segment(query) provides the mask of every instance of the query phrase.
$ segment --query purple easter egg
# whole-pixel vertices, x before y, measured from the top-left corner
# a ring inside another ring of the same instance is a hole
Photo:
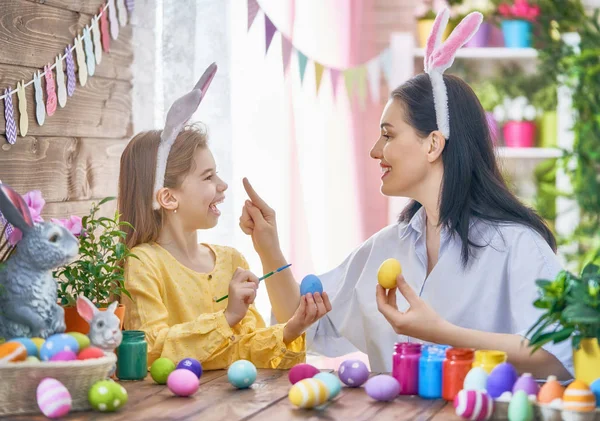
[[[533,377],[531,373],[525,373],[518,378],[513,387],[512,392],[514,394],[520,390],[524,391],[528,396],[532,395],[537,396],[539,391],[539,386]]]
[[[487,391],[490,396],[495,399],[497,398],[505,392],[511,392],[517,380],[518,376],[517,372],[511,363],[501,363],[492,370],[487,380]]]
[[[346,360],[340,365],[339,370],[339,377],[341,381],[345,384],[350,387],[359,387],[367,381],[369,376],[369,371],[365,364],[361,361],[357,360]]]
[[[77,354],[74,352],[69,350],[65,350],[57,353],[49,359],[51,360],[49,361],[72,361],[77,360]]]
[[[199,378],[201,377],[203,370],[201,364],[198,360],[191,358],[186,358],[182,360],[177,364],[176,369],[186,369],[192,372]]]
[[[400,389],[400,384],[394,377],[387,375],[378,375],[371,378],[365,383],[365,391],[370,397],[378,401],[390,401],[394,399],[398,396]]]

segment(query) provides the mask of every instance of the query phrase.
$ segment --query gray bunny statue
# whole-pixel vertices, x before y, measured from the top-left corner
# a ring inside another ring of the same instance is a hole
[[[66,228],[50,222],[34,223],[27,205],[22,197],[6,184],[0,184],[0,210],[7,221],[22,232],[22,238],[8,259],[0,270],[0,338],[10,339],[17,337],[35,337],[46,338],[56,333],[65,332],[64,310],[57,302],[57,283],[52,274],[53,269],[71,262],[77,257],[79,250],[78,240]]]
[[[120,344],[122,340],[122,333],[120,327],[120,321],[114,312],[118,305],[117,301],[110,304],[106,311],[100,311],[89,299],[82,295],[77,298],[77,309],[78,313],[90,326],[88,336],[92,345],[106,352],[113,352]]]

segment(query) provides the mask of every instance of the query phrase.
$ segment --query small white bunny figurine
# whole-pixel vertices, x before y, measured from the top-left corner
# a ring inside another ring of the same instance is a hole
[[[106,352],[113,352],[120,344],[122,340],[122,333],[120,327],[120,320],[114,313],[118,305],[118,302],[111,303],[106,311],[99,311],[94,304],[88,299],[82,295],[77,298],[77,310],[80,316],[89,323],[90,329],[88,336],[92,345]]]

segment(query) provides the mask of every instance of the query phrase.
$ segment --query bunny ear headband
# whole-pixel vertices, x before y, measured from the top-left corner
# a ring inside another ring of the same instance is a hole
[[[457,26],[452,32],[445,42],[441,43],[442,35],[449,21],[449,12],[448,8],[444,8],[436,17],[430,34],[427,40],[424,58],[424,70],[429,76],[431,81],[438,129],[448,140],[450,136],[450,128],[447,91],[444,83],[443,76],[444,71],[452,65],[457,51],[461,47],[476,33],[483,20],[482,14],[478,12],[473,12],[467,15]]]
[[[186,124],[200,105],[217,70],[217,65],[213,62],[206,70],[192,90],[188,93],[176,100],[168,111],[164,128],[162,132],[157,155],[157,162],[153,195],[153,209],[158,210],[160,206],[157,200],[157,193],[164,185],[164,180],[169,152],[175,140]]]

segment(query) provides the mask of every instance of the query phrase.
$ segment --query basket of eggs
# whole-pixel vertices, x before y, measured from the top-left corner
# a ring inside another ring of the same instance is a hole
[[[71,410],[86,410],[91,408],[89,393],[93,386],[100,381],[106,380],[115,369],[117,358],[115,352],[106,352],[99,348],[90,345],[89,338],[81,333],[72,332],[52,335],[46,340],[39,338],[16,338],[0,345],[0,416],[41,412],[50,417],[63,416]]]

